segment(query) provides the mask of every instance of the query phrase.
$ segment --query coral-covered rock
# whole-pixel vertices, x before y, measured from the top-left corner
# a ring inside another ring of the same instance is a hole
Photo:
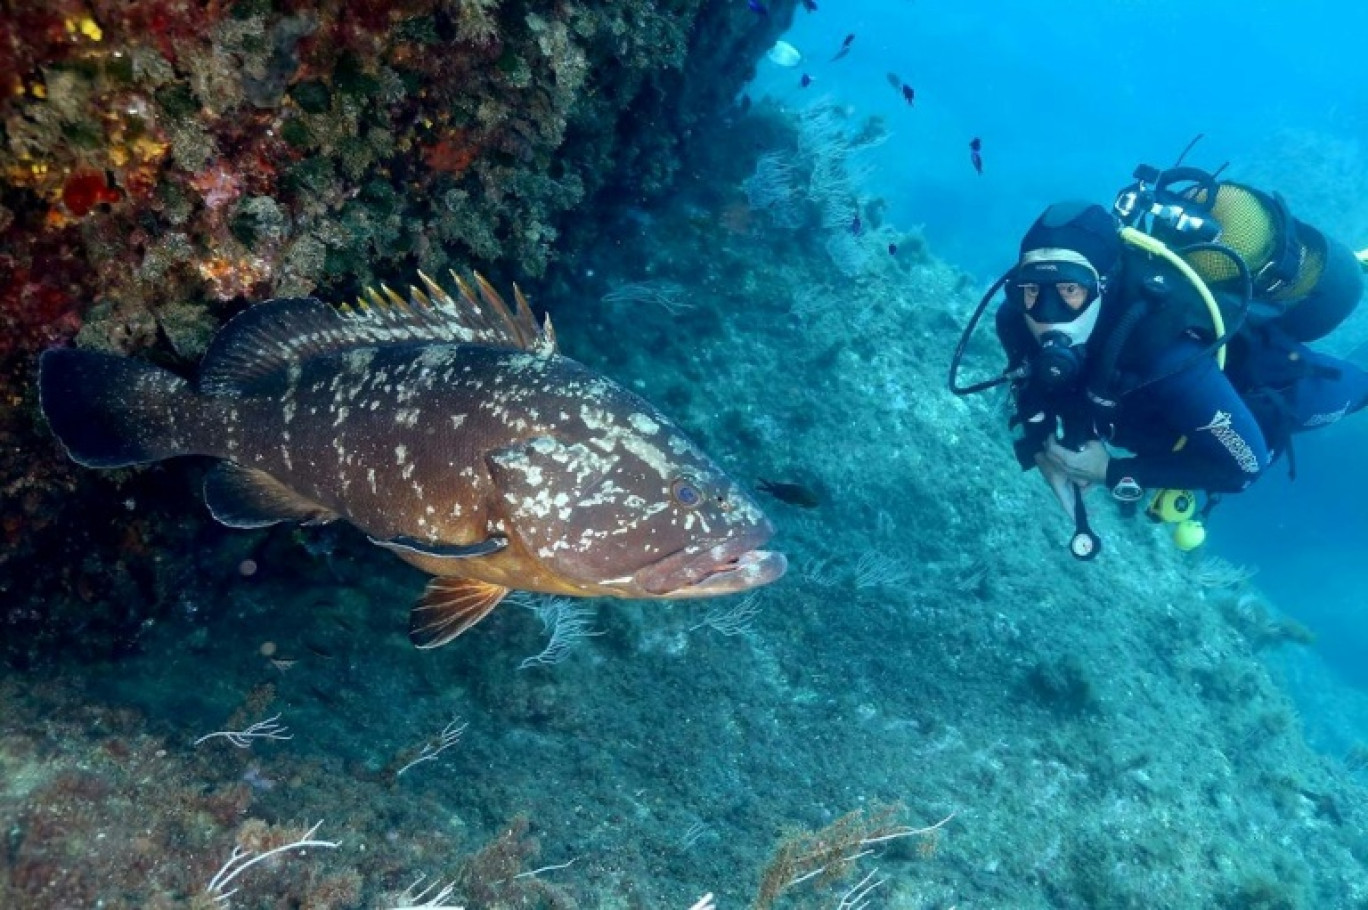
[[[183,363],[195,358],[212,327],[253,299],[312,293],[341,299],[378,280],[406,282],[418,268],[437,273],[454,265],[536,279],[556,256],[572,254],[564,228],[579,225],[569,240],[593,236],[591,199],[639,199],[668,190],[689,137],[726,109],[759,55],[792,15],[792,3],[777,3],[767,19],[721,2],[577,4],[444,0],[195,3],[188,0],[15,0],[0,19],[0,367],[8,392],[0,418],[16,444],[0,455],[0,487],[61,491],[70,503],[71,486],[107,492],[108,480],[74,481],[48,442],[31,458],[43,431],[32,420],[32,360],[41,348],[79,338],[79,343]],[[5,497],[15,552],[0,564],[0,589],[41,583],[9,575],[48,546]],[[94,542],[82,561],[95,575],[119,562],[120,554]]]

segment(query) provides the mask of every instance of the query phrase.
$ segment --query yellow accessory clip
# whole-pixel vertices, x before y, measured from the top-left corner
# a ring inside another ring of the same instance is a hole
[[[1147,514],[1154,519],[1166,523],[1181,522],[1191,518],[1196,510],[1196,497],[1191,490],[1160,490],[1154,494],[1147,509]]]
[[[1203,523],[1196,519],[1188,519],[1176,523],[1173,534],[1173,540],[1178,549],[1184,552],[1192,551],[1204,542],[1206,534]]]
[[[1205,541],[1206,534],[1203,522],[1197,516],[1197,498],[1192,490],[1158,490],[1152,498],[1145,513],[1153,520],[1173,525],[1172,538],[1179,550],[1186,552],[1193,550]]]

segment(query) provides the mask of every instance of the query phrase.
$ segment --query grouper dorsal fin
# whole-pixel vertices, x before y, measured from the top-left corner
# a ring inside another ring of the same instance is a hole
[[[407,299],[383,285],[380,291],[369,288],[355,306],[332,307],[315,298],[274,299],[251,307],[233,319],[214,337],[203,360],[198,383],[201,392],[211,395],[228,395],[250,391],[256,381],[288,369],[309,357],[343,352],[359,348],[427,342],[453,344],[471,344],[528,351],[540,356],[549,356],[558,350],[549,316],[539,326],[521,290],[514,286],[514,305],[512,309],[483,277],[475,273],[472,285],[454,272],[450,273],[458,292],[453,296],[425,274],[418,273],[426,290],[410,287]]]

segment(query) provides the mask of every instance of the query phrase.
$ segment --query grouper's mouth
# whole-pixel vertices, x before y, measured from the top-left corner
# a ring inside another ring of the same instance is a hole
[[[633,580],[651,596],[673,599],[711,597],[740,592],[768,584],[780,578],[786,570],[787,562],[784,554],[757,548],[771,537],[772,532],[767,523],[758,526],[751,532],[733,537],[715,544],[690,547],[670,555],[638,571]]]

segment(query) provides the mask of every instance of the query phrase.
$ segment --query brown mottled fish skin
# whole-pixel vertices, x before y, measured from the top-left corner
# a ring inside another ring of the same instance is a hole
[[[474,544],[493,536],[508,536],[510,546],[492,556],[461,560],[462,575],[516,589],[575,595],[663,596],[623,579],[642,567],[690,546],[771,531],[761,510],[667,419],[645,401],[568,358],[468,345],[425,345],[312,358],[265,395],[242,399],[227,411],[211,454],[266,472],[293,491],[353,524],[379,542],[405,536],[434,544]],[[706,493],[700,507],[686,510],[671,501],[670,484],[682,476]],[[404,559],[435,575],[450,574],[451,559],[405,552]],[[539,454],[539,440],[556,441]]]
[[[684,598],[734,593],[774,581],[785,571],[783,555],[758,549],[773,533],[759,506],[665,416],[638,396],[556,351],[551,327],[537,328],[519,294],[516,314],[481,280],[478,294],[457,279],[462,294],[448,297],[429,281],[430,298],[415,289],[410,302],[371,296],[372,306],[361,314],[339,312],[314,300],[273,301],[253,307],[223,330],[206,355],[197,389],[146,364],[83,352],[55,351],[45,355],[39,380],[45,414],[75,460],[95,466],[114,466],[191,453],[224,459],[206,484],[206,500],[217,518],[232,526],[253,527],[284,520],[316,522],[344,519],[437,580],[422,607],[441,617],[438,629],[419,633],[416,611],[414,640],[425,646],[444,643],[484,616],[509,589],[581,596]],[[91,384],[124,386],[117,393],[81,391]]]

